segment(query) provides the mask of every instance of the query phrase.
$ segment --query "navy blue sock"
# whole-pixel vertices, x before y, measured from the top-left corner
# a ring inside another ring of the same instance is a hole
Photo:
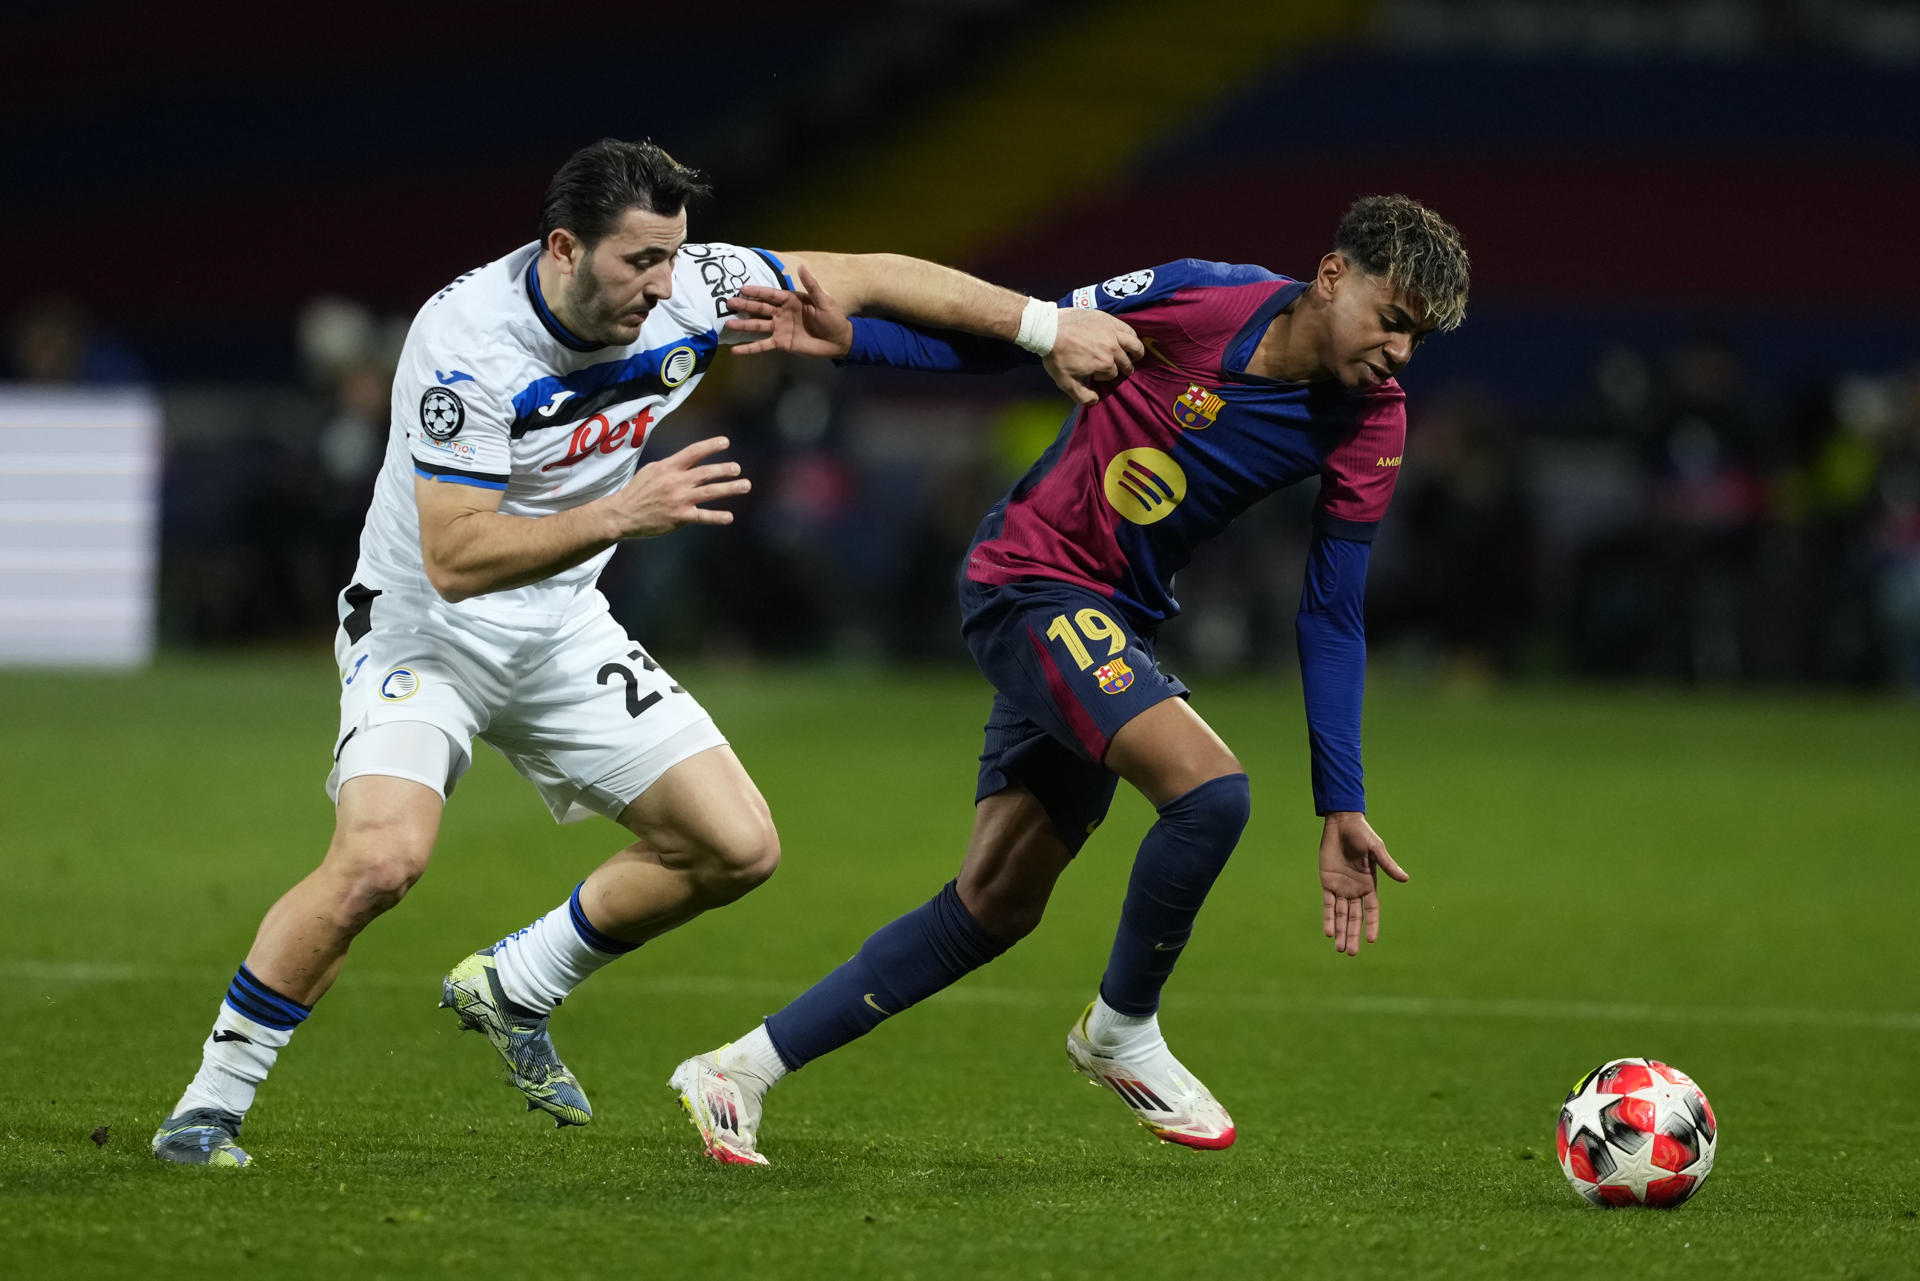
[[[764,1022],[771,1041],[789,1069],[795,1069],[871,1031],[878,1023],[939,991],[1000,955],[1008,945],[991,940],[961,902],[954,882],[949,882],[933,899],[873,933],[853,957]]]
[[[1160,817],[1144,839],[1134,862],[1119,925],[1099,993],[1108,1006],[1125,1015],[1144,1016],[1157,1012],[1160,993],[1190,936],[1193,921],[1236,845],[1250,814],[1250,784],[1245,773],[1212,779],[1159,808]]]

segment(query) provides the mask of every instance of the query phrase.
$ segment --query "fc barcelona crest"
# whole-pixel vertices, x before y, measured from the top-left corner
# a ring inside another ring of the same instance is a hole
[[[1186,390],[1172,405],[1178,420],[1186,427],[1198,430],[1211,426],[1223,405],[1222,398],[1198,384],[1189,383]]]
[[[1100,683],[1101,690],[1108,694],[1117,694],[1126,690],[1134,681],[1134,672],[1123,658],[1116,658],[1094,670],[1094,676]]]

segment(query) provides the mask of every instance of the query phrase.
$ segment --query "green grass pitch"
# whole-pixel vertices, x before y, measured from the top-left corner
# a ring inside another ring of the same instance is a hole
[[[521,1110],[485,1045],[435,1009],[438,977],[455,959],[552,907],[619,839],[605,822],[555,829],[532,790],[484,750],[451,805],[434,867],[405,903],[361,938],[339,985],[295,1038],[246,1126],[257,1166],[241,1173],[163,1167],[148,1156],[148,1136],[191,1072],[216,1003],[265,906],[319,857],[331,823],[321,786],[335,720],[333,672],[323,656],[168,661],[143,677],[0,675],[0,902],[0,1273],[10,1277],[320,1276],[1217,1277],[1888,1277],[1920,1275],[1920,820],[1920,719],[1911,706],[1840,699],[1512,690],[1469,699],[1384,683],[1368,704],[1372,818],[1414,881],[1386,889],[1383,941],[1348,961],[1322,940],[1298,690],[1284,684],[1200,682],[1196,703],[1242,755],[1255,782],[1255,817],[1169,990],[1162,1017],[1174,1046],[1230,1106],[1242,1138],[1222,1155],[1160,1145],[1066,1067],[1061,1040],[1099,976],[1145,805],[1127,796],[1063,882],[1042,929],[994,966],[777,1088],[761,1135],[769,1170],[707,1163],[663,1081],[678,1059],[746,1029],[952,875],[967,828],[985,687],[975,678],[817,671],[679,672],[726,728],[771,802],[785,842],[783,870],[755,895],[647,947],[584,986],[556,1020],[556,1039],[597,1105],[592,1127],[561,1132]],[[1610,1057],[1668,1058],[1701,1081],[1722,1120],[1718,1168],[1699,1197],[1677,1213],[1597,1211],[1577,1201],[1554,1162],[1552,1129],[1560,1096],[1581,1072]]]

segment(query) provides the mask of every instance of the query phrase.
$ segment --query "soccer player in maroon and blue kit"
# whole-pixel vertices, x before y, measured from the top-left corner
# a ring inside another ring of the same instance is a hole
[[[1326,817],[1319,855],[1324,931],[1349,956],[1378,938],[1377,873],[1408,879],[1366,820],[1359,741],[1365,648],[1362,602],[1371,541],[1395,487],[1406,434],[1404,395],[1394,378],[1431,331],[1458,327],[1464,313],[1469,263],[1455,229],[1406,196],[1373,196],[1354,203],[1312,278],[1293,280],[1259,268],[1186,259],[1079,289],[1059,305],[1117,312],[1135,329],[1146,353],[1073,411],[1055,442],[980,524],[958,584],[966,643],[996,691],[980,761],[974,829],[959,875],[927,903],[874,933],[856,955],[737,1042],[680,1064],[673,1078],[710,1154],[724,1162],[765,1164],[755,1145],[763,1096],[774,1082],[989,962],[1037,926],[1056,880],[1109,808],[1119,778],[1139,789],[1160,815],[1139,846],[1099,994],[1068,1032],[1067,1054],[1078,1071],[1111,1088],[1159,1138],[1197,1148],[1227,1148],[1237,1132],[1224,1107],[1168,1050],[1156,1020],[1160,993],[1250,815],[1250,782],[1232,752],[1185,700],[1186,687],[1156,663],[1157,629],[1179,611],[1169,585],[1197,547],[1271,492],[1317,475],[1321,487],[1297,625],[1317,813]],[[738,350],[783,349],[867,364],[974,372],[1011,367],[1024,355],[1008,345],[845,315],[810,281],[804,295],[765,289],[737,326],[766,336]]]

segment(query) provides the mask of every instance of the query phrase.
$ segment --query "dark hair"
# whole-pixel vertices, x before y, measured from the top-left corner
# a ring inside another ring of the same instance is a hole
[[[566,228],[589,249],[611,231],[627,209],[634,208],[668,217],[679,214],[689,201],[711,193],[700,172],[683,165],[650,140],[634,142],[605,138],[570,155],[552,178],[545,197],[540,235],[543,245],[555,228]]]
[[[1365,273],[1386,279],[1395,288],[1424,304],[1427,318],[1440,330],[1455,330],[1464,318],[1469,279],[1469,261],[1458,231],[1437,214],[1406,195],[1371,195],[1356,200],[1343,215],[1335,235],[1335,249]]]

